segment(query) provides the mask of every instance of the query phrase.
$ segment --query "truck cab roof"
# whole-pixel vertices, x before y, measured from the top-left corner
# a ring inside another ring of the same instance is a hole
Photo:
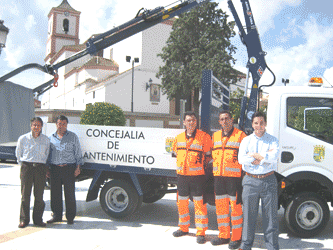
[[[306,93],[315,94],[332,93],[333,95],[333,87],[329,87],[323,86],[319,87],[309,86],[274,86],[272,87],[266,88],[265,91],[269,93],[270,97],[272,94],[272,96],[290,93],[291,94],[304,94]]]

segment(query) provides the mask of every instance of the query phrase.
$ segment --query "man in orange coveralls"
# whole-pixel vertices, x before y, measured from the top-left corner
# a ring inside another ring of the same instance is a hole
[[[219,245],[229,243],[229,249],[237,249],[241,243],[243,218],[242,207],[240,200],[241,191],[242,167],[238,162],[238,152],[241,141],[247,136],[244,132],[234,127],[232,115],[229,111],[222,111],[219,115],[219,122],[222,128],[223,129],[213,133],[213,150],[212,148],[214,182],[215,198],[216,210],[219,233],[218,238],[216,238],[211,241],[212,245]],[[231,216],[232,234],[230,238],[230,226],[229,203],[231,207]]]
[[[195,222],[197,230],[197,243],[202,244],[206,242],[205,237],[205,232],[208,228],[208,223],[207,208],[203,201],[203,186],[206,179],[204,165],[211,153],[212,142],[210,135],[198,129],[197,128],[197,118],[195,112],[186,112],[184,115],[184,120],[183,122],[186,130],[177,136],[173,145],[173,151],[177,156],[177,174],[178,180],[177,187],[178,191],[177,198],[178,196],[177,203],[179,215],[179,229],[173,233],[173,237],[179,237],[188,234],[190,225],[189,201],[190,191],[193,195],[193,200],[195,207]]]

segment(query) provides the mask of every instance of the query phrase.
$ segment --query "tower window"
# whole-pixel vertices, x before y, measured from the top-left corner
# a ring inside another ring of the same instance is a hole
[[[63,31],[67,34],[69,30],[69,21],[66,17],[63,21]]]

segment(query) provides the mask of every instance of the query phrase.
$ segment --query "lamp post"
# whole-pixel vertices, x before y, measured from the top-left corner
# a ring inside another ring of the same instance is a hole
[[[6,41],[8,33],[9,33],[9,29],[5,26],[3,25],[4,21],[2,20],[0,20],[0,55],[1,53],[2,48],[6,47],[5,46]]]
[[[134,63],[139,63],[139,58],[134,58],[132,61],[132,88],[131,103],[131,111],[133,114],[133,104],[134,88]],[[126,61],[129,62],[131,61],[131,56],[126,56]]]

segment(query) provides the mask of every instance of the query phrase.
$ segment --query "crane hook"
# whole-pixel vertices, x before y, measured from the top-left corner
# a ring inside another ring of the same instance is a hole
[[[58,82],[59,76],[57,72],[54,74],[54,80],[53,85],[54,87],[58,87]]]

